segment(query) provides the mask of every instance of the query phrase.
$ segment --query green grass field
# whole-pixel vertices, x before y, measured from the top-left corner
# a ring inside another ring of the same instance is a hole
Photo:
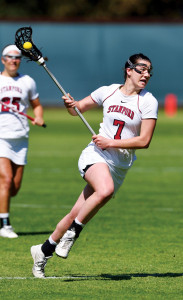
[[[87,129],[77,117],[72,117],[63,109],[45,109],[45,121],[48,125],[46,129],[31,126],[29,154],[22,187],[17,197],[12,199],[11,212],[11,222],[20,238],[12,240],[0,238],[0,257],[1,261],[0,284],[0,298],[4,300],[11,299],[57,299],[103,299],[108,300],[125,299],[183,299],[183,186],[182,182],[183,174],[183,112],[179,111],[176,117],[168,119],[161,110],[153,139],[149,149],[136,151],[138,159],[128,174],[123,186],[116,195],[87,225],[72,250],[67,260],[63,260],[55,255],[48,263],[46,267],[46,273],[47,279],[35,279],[32,275],[32,259],[30,253],[30,247],[35,244],[43,243],[49,236],[54,229],[57,223],[71,208],[85,184],[78,171],[77,164],[80,153],[90,140],[91,136]],[[96,132],[103,113],[99,110],[84,114],[86,118]]]

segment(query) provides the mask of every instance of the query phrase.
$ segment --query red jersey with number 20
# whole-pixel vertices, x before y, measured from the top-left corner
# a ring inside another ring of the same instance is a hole
[[[121,85],[119,84],[113,84],[109,86],[104,86],[99,88],[90,94],[94,102],[103,107],[103,122],[100,124],[99,135],[103,136],[107,138],[116,139],[127,139],[135,137],[140,135],[141,123],[143,119],[157,119],[158,111],[158,102],[154,96],[146,90],[141,90],[140,94],[137,95],[127,96],[122,93],[120,89]],[[135,153],[135,149],[123,149],[109,148],[104,151],[111,164],[117,166],[117,167],[128,168],[133,164],[133,162],[136,158]]]

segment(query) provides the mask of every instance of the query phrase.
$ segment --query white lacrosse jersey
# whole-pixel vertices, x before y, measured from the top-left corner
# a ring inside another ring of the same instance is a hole
[[[141,90],[140,94],[137,95],[127,96],[122,93],[120,89],[121,85],[119,84],[113,84],[109,86],[102,86],[90,94],[94,102],[103,107],[103,122],[100,124],[99,135],[112,139],[127,139],[135,137],[140,135],[141,123],[143,119],[157,119],[158,113],[158,102],[152,94],[146,90]],[[135,149],[108,148],[103,152],[110,164],[111,164],[119,168],[123,168],[127,169],[131,166],[136,158],[135,153]]]
[[[26,75],[22,75],[20,74],[16,77],[10,77],[4,76],[0,74],[0,100],[4,102],[9,106],[11,106],[17,110],[21,112],[26,113],[31,101],[36,99],[39,95],[37,92],[36,84],[34,80],[30,76]],[[0,103],[0,138],[13,139],[17,139],[23,137],[28,137],[29,133],[29,126],[28,121],[26,117],[15,112],[11,111],[11,109]]]

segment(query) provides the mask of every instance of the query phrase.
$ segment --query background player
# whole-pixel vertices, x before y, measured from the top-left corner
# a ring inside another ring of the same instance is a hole
[[[77,106],[82,113],[99,105],[103,106],[103,121],[100,125],[99,135],[92,135],[92,142],[82,151],[78,164],[81,176],[84,178],[87,184],[71,210],[57,225],[55,230],[44,244],[37,245],[31,247],[31,253],[34,261],[33,270],[34,277],[44,278],[44,268],[49,258],[52,257],[54,250],[59,257],[67,258],[69,251],[83,228],[89,221],[99,210],[103,206],[110,200],[122,184],[127,172],[136,158],[135,150],[149,147],[154,131],[156,123],[158,111],[158,102],[145,88],[152,74],[152,65],[149,58],[140,53],[131,56],[125,64],[125,84],[113,84],[109,86],[104,86],[98,89],[82,100],[76,102],[70,95],[70,100],[63,96],[66,106],[70,114],[77,115],[73,107]]]
[[[14,238],[19,237],[14,231],[10,223],[9,212],[10,214],[10,199],[17,194],[20,188],[23,176],[24,166],[27,162],[28,139],[29,131],[29,126],[27,118],[16,113],[12,112],[10,108],[0,104],[0,218],[1,224],[0,235],[1,237]],[[26,113],[28,107],[31,104],[36,119],[31,123],[41,126],[44,124],[43,115],[43,109],[40,103],[35,81],[29,75],[22,75],[18,73],[21,61],[21,51],[14,45],[8,45],[3,49],[1,61],[4,66],[4,70],[0,74],[0,100],[9,106],[12,106],[22,112]]]

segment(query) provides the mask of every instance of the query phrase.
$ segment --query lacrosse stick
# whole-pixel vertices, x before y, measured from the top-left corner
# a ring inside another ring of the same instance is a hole
[[[11,105],[9,105],[4,102],[0,100],[0,104],[1,104],[6,107],[12,110],[12,111],[24,116],[29,119],[29,120],[34,121],[35,119],[25,113],[21,112],[17,109]],[[43,124],[42,127],[46,128],[46,124]]]
[[[22,51],[22,54],[31,60],[36,62],[44,68],[48,74],[52,79],[65,97],[69,99],[68,95],[60,84],[55,77],[47,67],[45,63],[45,59],[43,57],[41,52],[35,45],[32,40],[32,28],[30,27],[22,27],[17,30],[15,36],[15,43],[18,48]],[[92,134],[95,135],[94,131],[91,127],[76,106],[74,109],[83,122],[87,127]]]

